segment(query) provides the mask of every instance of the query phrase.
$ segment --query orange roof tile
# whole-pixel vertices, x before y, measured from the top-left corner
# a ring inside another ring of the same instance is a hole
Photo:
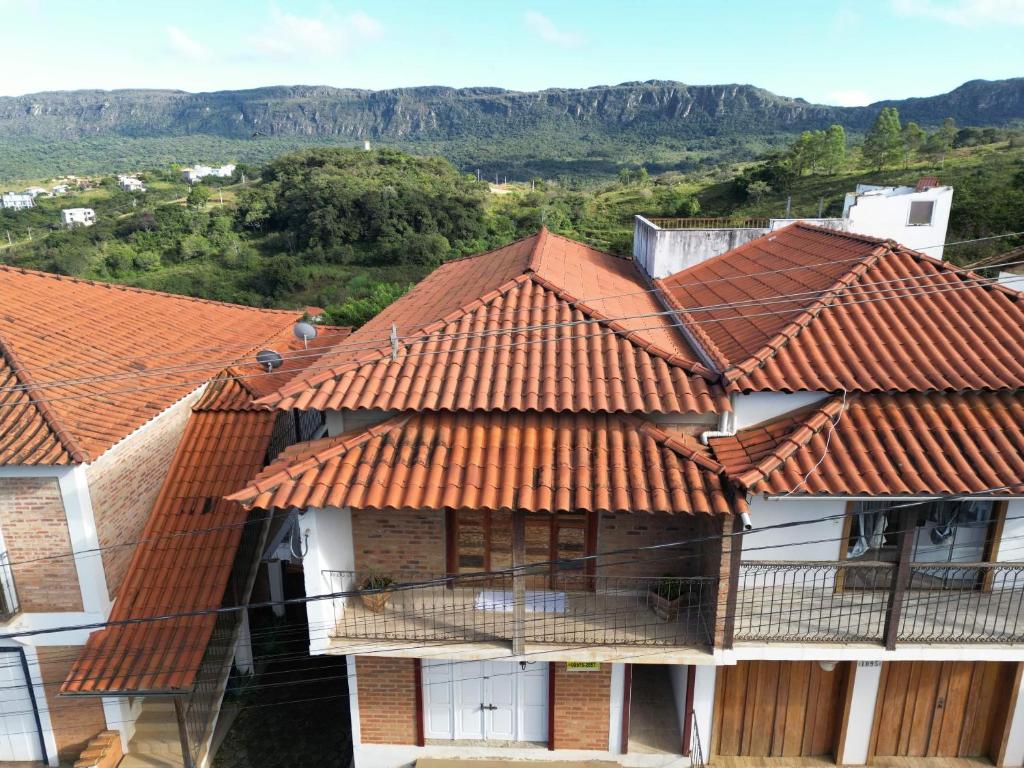
[[[720,412],[730,407],[723,391],[706,380],[709,373],[699,362],[632,263],[544,231],[491,253],[447,263],[324,357],[323,365],[332,367],[299,377],[262,402],[281,408],[363,408],[452,410],[467,409],[638,412]],[[386,338],[394,321],[403,340],[394,359]]]
[[[0,378],[3,382],[0,401],[0,464],[65,464],[91,461],[223,368],[226,361],[248,355],[251,349],[298,318],[299,312],[263,310],[0,266]]]
[[[857,394],[849,396],[844,410],[841,397],[835,396],[821,404],[730,436],[710,439],[714,454],[736,481],[749,490],[766,494],[905,495],[978,493],[1016,484],[1013,488],[995,493],[1024,494],[1024,392],[976,393]]]
[[[1020,294],[989,282],[975,283],[979,276],[892,243],[800,224],[796,224],[665,279],[662,285],[676,304],[688,310],[686,320],[698,323],[709,352],[721,362],[725,381],[734,389],[745,391],[914,391],[1018,388],[1024,386],[1024,305]],[[725,302],[748,301],[747,305],[701,312],[700,308]],[[804,268],[778,274],[760,275],[774,264],[779,268],[803,264]]]
[[[697,445],[632,416],[596,414],[422,412],[396,416],[370,429],[290,447],[246,488],[230,497],[257,508],[327,506],[385,510],[405,508],[502,510],[519,509],[536,512],[591,511],[730,514],[731,510],[721,481],[721,468]]]

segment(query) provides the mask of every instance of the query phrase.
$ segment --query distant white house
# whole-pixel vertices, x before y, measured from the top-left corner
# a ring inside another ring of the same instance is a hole
[[[61,210],[62,225],[68,228],[73,228],[79,226],[92,226],[96,220],[96,216],[94,210],[90,208],[70,208]]]
[[[0,208],[18,210],[32,208],[34,205],[34,198],[32,194],[8,192],[0,195]]]
[[[39,187],[33,186],[35,187],[30,187],[25,190],[24,194],[30,195],[33,199],[40,195],[44,195],[48,192],[45,188]]]
[[[915,186],[890,187],[858,183],[855,192],[847,193],[844,204],[843,217],[847,221],[846,231],[891,239],[941,260],[953,196],[953,187],[940,185],[935,177],[922,177]]]
[[[69,189],[69,185],[65,184],[60,184],[53,187],[50,192],[50,196],[54,197],[63,195],[67,193]]]
[[[190,184],[200,180],[206,177],[227,178],[233,175],[236,168],[236,164],[226,164],[219,167],[214,167],[203,165],[199,165],[189,168],[182,169],[183,178]]]
[[[132,192],[145,192],[146,190],[143,182],[139,179],[135,177],[126,175],[118,175],[118,184],[122,190]]]

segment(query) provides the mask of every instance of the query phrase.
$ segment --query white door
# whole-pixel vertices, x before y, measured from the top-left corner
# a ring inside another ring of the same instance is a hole
[[[0,761],[37,761],[42,759],[42,754],[33,701],[24,672],[20,650],[13,652],[0,652]]]
[[[457,662],[425,660],[423,664],[424,732],[427,739],[445,739],[543,742],[547,740],[548,688],[548,669],[546,663],[529,664],[524,671],[518,662],[504,661],[481,661]]]

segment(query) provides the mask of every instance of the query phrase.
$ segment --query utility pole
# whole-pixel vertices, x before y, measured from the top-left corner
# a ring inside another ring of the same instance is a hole
[[[32,241],[32,232],[31,227],[28,227],[28,240],[31,241]]]
[[[784,218],[790,218],[791,209],[791,205],[792,199],[790,194],[787,198],[785,214]]]
[[[9,245],[9,246],[13,245],[13,243],[10,232],[8,229],[6,233]]]
[[[818,211],[818,219],[822,218],[823,214],[824,202],[824,197],[819,198]]]

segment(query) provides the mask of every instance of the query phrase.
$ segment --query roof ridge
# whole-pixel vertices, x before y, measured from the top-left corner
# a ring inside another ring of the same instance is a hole
[[[293,315],[299,310],[262,308],[217,300],[172,293],[134,286],[48,272],[25,267],[6,264],[0,264],[0,272],[19,273],[114,290],[119,290],[199,303],[250,310],[255,312]]]
[[[22,365],[17,354],[11,345],[0,334],[0,356],[3,356],[17,379],[21,382],[28,400],[27,404],[33,407],[40,415],[47,426],[60,443],[63,448],[76,463],[87,463],[90,459],[89,455],[72,435],[63,428],[60,421],[45,399],[33,399],[32,390],[35,385],[34,379]]]
[[[752,467],[734,477],[737,482],[749,489],[776,471],[799,450],[806,446],[811,439],[835,419],[836,415],[844,409],[842,396],[833,395],[820,404],[816,404],[809,406],[801,412],[785,414],[775,419],[753,426],[749,430],[766,430],[770,425],[789,420],[794,422],[793,428],[780,439],[777,446]],[[855,392],[846,398],[846,408],[850,407],[859,397]]]
[[[894,256],[906,255],[919,263],[926,263],[948,273],[953,273],[959,277],[968,278],[973,281],[977,281],[977,287],[996,290],[1015,300],[1019,300],[1024,296],[1024,292],[1010,288],[1002,284],[995,278],[989,278],[982,275],[969,265],[959,266],[895,242],[892,251]],[[1020,246],[1020,250],[1024,251],[1024,246]]]
[[[726,383],[731,383],[762,366],[776,355],[788,342],[794,338],[816,318],[820,313],[834,302],[843,290],[850,287],[857,281],[887,253],[894,253],[888,241],[884,241],[862,259],[847,270],[807,307],[769,339],[754,353],[749,355],[738,363],[728,366],[723,373],[723,378]]]
[[[667,363],[681,368],[689,372],[704,376],[710,380],[716,378],[714,373],[698,362],[682,359],[680,355],[672,352],[654,343],[640,343],[634,330],[627,328],[621,321],[611,318],[604,313],[534,272],[529,278],[542,288],[551,292],[559,299],[565,301],[583,313],[591,316],[595,322],[606,325],[615,333],[624,337],[627,341],[654,356],[664,359]]]
[[[399,413],[374,425],[355,431],[304,443],[299,443],[289,447],[286,451],[305,445],[311,446],[318,442],[326,444],[323,449],[314,451],[297,463],[279,457],[265,469],[266,475],[261,477],[259,473],[245,488],[224,497],[230,501],[236,501],[245,504],[254,498],[253,494],[245,492],[250,489],[262,493],[288,480],[293,480],[314,466],[321,465],[329,459],[342,455],[355,448],[382,434],[405,424],[420,414],[414,413]],[[276,465],[282,467],[271,472]]]
[[[542,257],[542,249],[546,243],[549,232],[546,226],[542,225],[536,234],[536,239],[532,248],[527,266],[527,270],[537,273]]]

